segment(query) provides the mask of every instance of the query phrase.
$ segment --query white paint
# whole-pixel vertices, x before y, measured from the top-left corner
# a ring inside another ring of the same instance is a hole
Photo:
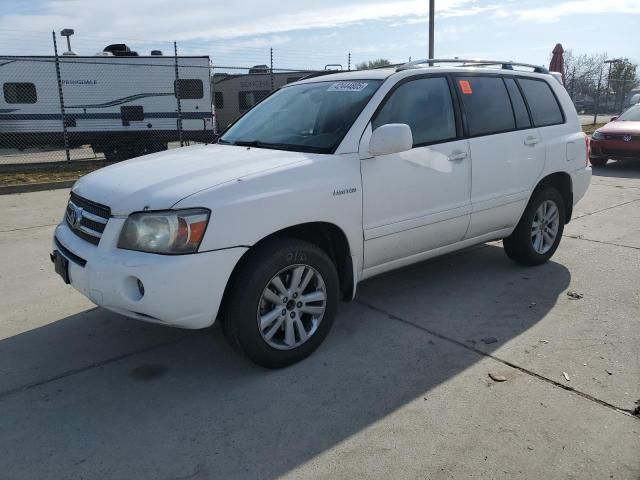
[[[387,138],[394,148],[383,149],[384,132],[372,135],[370,120],[383,99],[399,80],[433,71],[469,73],[469,68],[411,69],[396,73],[392,69],[345,73],[301,82],[338,81],[360,82],[375,78],[386,79],[351,127],[333,155],[317,154],[220,145],[198,146],[151,155],[105,168],[80,179],[73,188],[77,194],[111,207],[113,214],[97,248],[78,238],[62,223],[55,233],[67,248],[88,261],[85,269],[71,265],[72,285],[99,304],[134,318],[152,320],[188,328],[202,327],[214,322],[228,278],[244,252],[265,237],[287,227],[312,222],[327,222],[341,229],[347,238],[354,271],[354,285],[362,279],[471,245],[508,236],[517,223],[534,188],[544,176],[557,172],[567,172],[572,178],[574,204],[586,193],[592,172],[585,162],[586,149],[578,118],[565,89],[549,75],[509,72],[513,74],[543,79],[554,89],[568,120],[561,125],[441,143],[433,145],[406,149],[406,139]],[[137,210],[206,207],[213,212],[198,255],[166,256],[118,250],[116,243],[126,216]],[[126,295],[123,286],[130,275],[143,280],[146,294],[139,302]],[[488,75],[505,73],[497,70],[485,70]]]

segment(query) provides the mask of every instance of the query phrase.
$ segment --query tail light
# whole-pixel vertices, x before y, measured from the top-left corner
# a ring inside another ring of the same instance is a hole
[[[588,135],[585,135],[585,144],[586,148],[585,149],[586,153],[585,166],[588,166],[589,164],[591,151],[590,138]]]

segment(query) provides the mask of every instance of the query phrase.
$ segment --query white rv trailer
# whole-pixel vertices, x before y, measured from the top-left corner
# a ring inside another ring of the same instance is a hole
[[[175,57],[157,55],[147,56],[112,56],[100,54],[96,56],[59,56],[60,79],[65,109],[65,121],[69,146],[91,145],[95,152],[104,152],[107,159],[120,160],[167,148],[167,142],[180,140],[178,124],[181,118],[183,141],[210,141],[215,137],[210,85],[209,56],[178,57],[178,87],[180,98],[180,116],[178,110],[176,83]],[[0,81],[3,91],[0,101],[0,148],[27,148],[40,145],[64,145],[63,127],[55,59],[51,56],[0,56]]]

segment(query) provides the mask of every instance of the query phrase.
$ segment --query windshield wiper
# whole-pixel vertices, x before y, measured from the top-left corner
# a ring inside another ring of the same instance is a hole
[[[288,144],[282,143],[276,143],[264,142],[255,140],[253,141],[236,141],[231,144],[233,145],[240,146],[261,148],[270,149],[284,150],[291,151],[295,151],[299,149],[299,146],[295,145]]]

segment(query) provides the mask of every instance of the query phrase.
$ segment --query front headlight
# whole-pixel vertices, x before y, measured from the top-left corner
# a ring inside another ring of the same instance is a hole
[[[209,210],[201,208],[191,209],[134,213],[128,217],[121,232],[118,243],[118,248],[154,253],[173,254],[193,253],[197,251],[205,233],[210,214]]]
[[[592,135],[591,139],[592,138],[594,140],[603,140],[605,136],[604,135],[604,134],[598,131],[595,131]]]

